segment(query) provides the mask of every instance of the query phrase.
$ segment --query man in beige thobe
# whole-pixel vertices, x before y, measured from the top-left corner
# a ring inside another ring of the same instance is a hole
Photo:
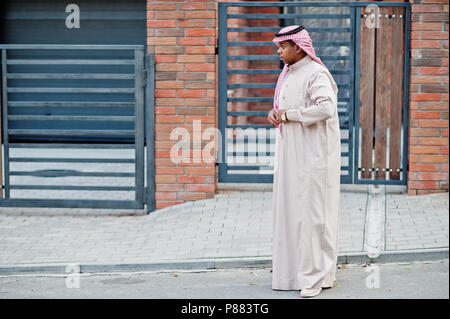
[[[332,287],[335,276],[337,258],[340,199],[340,177],[341,155],[340,132],[337,105],[337,86],[327,68],[315,54],[309,35],[303,27],[292,26],[282,29],[273,41],[279,46],[278,53],[285,64],[283,71],[278,81],[275,95],[274,108],[269,114],[268,119],[270,123],[277,126],[277,132],[274,171],[273,198],[273,274],[272,289],[277,290],[301,290],[300,297],[310,297],[318,295],[323,288]]]

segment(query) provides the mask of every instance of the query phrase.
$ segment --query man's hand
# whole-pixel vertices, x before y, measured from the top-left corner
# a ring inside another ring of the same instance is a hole
[[[279,120],[277,119],[279,119],[275,110],[271,110],[269,113],[268,118],[269,123],[275,126],[277,126],[279,124]]]

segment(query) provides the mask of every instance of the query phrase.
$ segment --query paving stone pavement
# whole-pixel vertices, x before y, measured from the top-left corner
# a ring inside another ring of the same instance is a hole
[[[211,199],[186,203],[159,210],[147,215],[142,212],[117,211],[112,213],[106,210],[0,208],[0,266],[28,264],[62,263],[79,263],[128,264],[197,259],[237,257],[270,257],[272,234],[272,193],[265,191],[223,191]],[[438,248],[448,248],[448,214],[449,202],[448,193],[414,196],[386,193],[384,248],[386,252]],[[364,254],[364,231],[368,194],[364,192],[341,192],[339,255]]]

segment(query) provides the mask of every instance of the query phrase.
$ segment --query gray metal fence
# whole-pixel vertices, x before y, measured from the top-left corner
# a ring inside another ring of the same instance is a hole
[[[2,53],[2,117],[3,197],[0,201],[0,206],[116,208],[143,209],[146,202],[148,212],[154,209],[154,142],[153,132],[154,122],[153,101],[154,97],[153,56],[145,56],[144,46],[138,45],[0,45]],[[147,156],[145,156],[145,140],[147,144]],[[148,184],[145,189],[145,176]]]

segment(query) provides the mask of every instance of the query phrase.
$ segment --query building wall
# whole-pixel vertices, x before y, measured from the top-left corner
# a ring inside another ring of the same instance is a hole
[[[448,182],[449,178],[448,167],[449,141],[449,54],[449,5],[447,0],[410,0],[411,6],[411,54],[409,120],[409,155],[408,194],[414,195],[427,193],[448,191]]]

